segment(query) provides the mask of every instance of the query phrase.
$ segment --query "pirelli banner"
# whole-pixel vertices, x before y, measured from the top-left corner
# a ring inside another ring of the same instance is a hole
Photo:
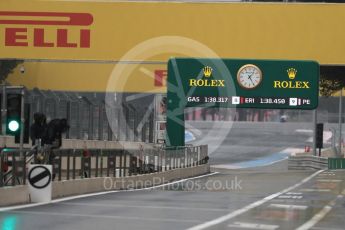
[[[166,65],[169,57],[230,58],[249,59],[314,60],[322,64],[345,64],[344,48],[345,31],[341,22],[345,21],[345,4],[304,4],[210,3],[144,2],[82,1],[74,0],[67,1],[49,0],[45,1],[31,0],[13,0],[9,1],[0,1],[0,58],[26,59],[30,70],[25,79],[16,71],[9,79],[13,84],[23,83],[30,87],[61,89],[69,88],[72,84],[52,84],[58,80],[47,79],[45,71],[50,64],[49,71],[60,77],[75,81],[73,90],[86,91],[104,91],[109,83],[109,75],[128,73],[125,82],[141,82],[140,88],[131,88],[114,86],[116,91],[166,92],[166,87],[161,83],[166,81]],[[97,81],[86,82],[94,72],[99,72]],[[67,67],[66,61],[77,63],[74,68]],[[151,77],[165,75],[164,79],[157,84],[158,80]],[[149,82],[141,77],[145,75],[151,75]],[[141,73],[129,73],[128,67]],[[44,62],[48,60],[59,64],[54,65]],[[159,73],[155,75],[155,71],[164,71]],[[115,66],[120,68],[114,71]]]

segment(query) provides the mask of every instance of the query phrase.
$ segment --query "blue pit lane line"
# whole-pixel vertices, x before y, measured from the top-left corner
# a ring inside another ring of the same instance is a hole
[[[224,166],[228,166],[231,168],[249,168],[258,167],[267,166],[280,161],[287,159],[290,154],[285,152],[278,152],[280,153],[275,153],[270,155],[255,159],[247,161],[230,164]]]
[[[186,130],[185,133],[185,141],[186,143],[191,141],[195,140],[195,137],[192,132]]]

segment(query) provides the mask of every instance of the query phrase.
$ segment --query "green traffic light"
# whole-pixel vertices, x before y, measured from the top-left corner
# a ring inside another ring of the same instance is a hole
[[[19,127],[19,122],[15,120],[11,120],[8,124],[8,128],[11,132],[15,132],[18,131]]]

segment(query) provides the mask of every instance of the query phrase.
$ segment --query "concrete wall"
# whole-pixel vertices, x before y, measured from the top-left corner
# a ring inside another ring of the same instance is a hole
[[[57,181],[53,182],[53,198],[59,198],[74,195],[78,195],[96,192],[125,189],[138,188],[145,186],[151,186],[169,182],[170,181],[202,175],[210,172],[210,167],[208,164],[194,167],[177,169],[167,171],[158,173],[140,175],[120,178],[107,177],[96,178],[80,179],[65,181]],[[29,203],[30,199],[27,185],[21,186],[0,188],[0,206],[7,206],[11,205]]]
[[[0,206],[7,206],[17,204],[29,203],[28,202],[30,198],[29,195],[28,186],[24,185],[18,185],[20,186],[10,187],[6,187],[0,188]]]
[[[314,170],[327,169],[328,167],[328,160],[327,158],[314,156],[308,155],[304,155],[299,156],[290,156],[288,159],[288,169],[291,170]]]
[[[77,195],[89,193],[106,191],[113,190],[118,190],[139,188],[152,186],[157,185],[171,181],[184,178],[192,177],[208,173],[210,169],[209,165],[203,165],[195,167],[180,169],[176,169],[164,172],[158,173],[140,175],[128,177],[121,178],[105,177],[100,178],[80,179],[71,181],[53,182],[53,198],[59,198],[72,195]]]
[[[288,169],[293,170],[308,170],[312,169],[315,170],[324,169],[328,169],[328,158],[332,158],[337,157],[337,154],[335,149],[331,148],[326,148],[321,150],[321,157],[311,155],[313,154],[312,152],[308,152],[296,153],[290,156],[288,160]],[[341,152],[344,152],[344,148],[343,151]]]

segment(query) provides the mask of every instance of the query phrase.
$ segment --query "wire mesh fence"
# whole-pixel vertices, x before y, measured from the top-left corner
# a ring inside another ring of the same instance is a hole
[[[29,120],[31,125],[33,121],[33,117],[35,113],[42,113],[46,115],[48,122],[53,119],[60,118],[66,118],[70,126],[69,131],[65,134],[64,138],[71,139],[94,140],[119,141],[135,141],[140,142],[153,143],[154,131],[154,107],[152,106],[154,95],[149,94],[134,100],[127,100],[136,94],[121,94],[121,97],[115,102],[106,100],[106,93],[83,93],[59,91],[42,90],[35,88],[34,90],[25,90],[25,103],[29,111],[29,117],[24,118]],[[111,96],[116,95],[113,92]]]

